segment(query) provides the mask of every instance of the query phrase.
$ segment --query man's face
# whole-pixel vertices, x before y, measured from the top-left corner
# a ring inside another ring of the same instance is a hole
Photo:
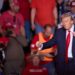
[[[74,15],[75,13],[75,6],[71,7],[71,11]]]
[[[72,17],[64,17],[62,20],[62,24],[64,28],[68,30],[72,27],[73,21],[71,18]]]
[[[47,27],[44,32],[45,36],[48,37],[49,37],[52,31],[51,27]]]
[[[34,56],[32,60],[32,62],[34,66],[38,66],[40,62],[40,60],[38,56]]]
[[[17,12],[19,11],[19,6],[17,5],[12,1],[11,3],[10,1],[10,7],[12,11]]]

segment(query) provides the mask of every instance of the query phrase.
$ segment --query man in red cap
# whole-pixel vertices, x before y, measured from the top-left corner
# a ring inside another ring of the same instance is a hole
[[[6,28],[10,29],[11,28],[12,33],[10,34],[9,41],[6,52],[5,51],[6,55],[6,61],[4,67],[5,71],[5,75],[21,75],[21,70],[22,72],[23,66],[21,66],[25,64],[23,64],[24,60],[24,54],[22,46],[25,46],[25,42],[26,42],[25,38],[24,25],[24,20],[22,15],[18,12],[19,10],[19,4],[17,0],[9,0],[10,10],[7,11],[3,13],[2,18],[2,22],[3,28],[5,28],[6,30]]]

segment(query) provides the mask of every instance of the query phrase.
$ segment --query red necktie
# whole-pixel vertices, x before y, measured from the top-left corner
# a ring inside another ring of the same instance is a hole
[[[68,31],[68,34],[66,40],[66,63],[68,63],[68,49],[70,42],[70,31]]]

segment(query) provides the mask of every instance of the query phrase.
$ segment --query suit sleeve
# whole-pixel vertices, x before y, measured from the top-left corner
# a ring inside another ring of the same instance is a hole
[[[45,49],[53,47],[55,45],[57,45],[57,31],[56,31],[53,38],[51,39],[47,42],[43,43],[43,47],[42,50]]]

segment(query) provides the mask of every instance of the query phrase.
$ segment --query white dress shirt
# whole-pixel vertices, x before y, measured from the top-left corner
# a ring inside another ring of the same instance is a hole
[[[72,49],[73,36],[74,26],[73,24],[72,27],[70,29],[70,43],[68,49],[68,58],[73,58]],[[68,34],[68,29],[66,32],[66,38]]]

